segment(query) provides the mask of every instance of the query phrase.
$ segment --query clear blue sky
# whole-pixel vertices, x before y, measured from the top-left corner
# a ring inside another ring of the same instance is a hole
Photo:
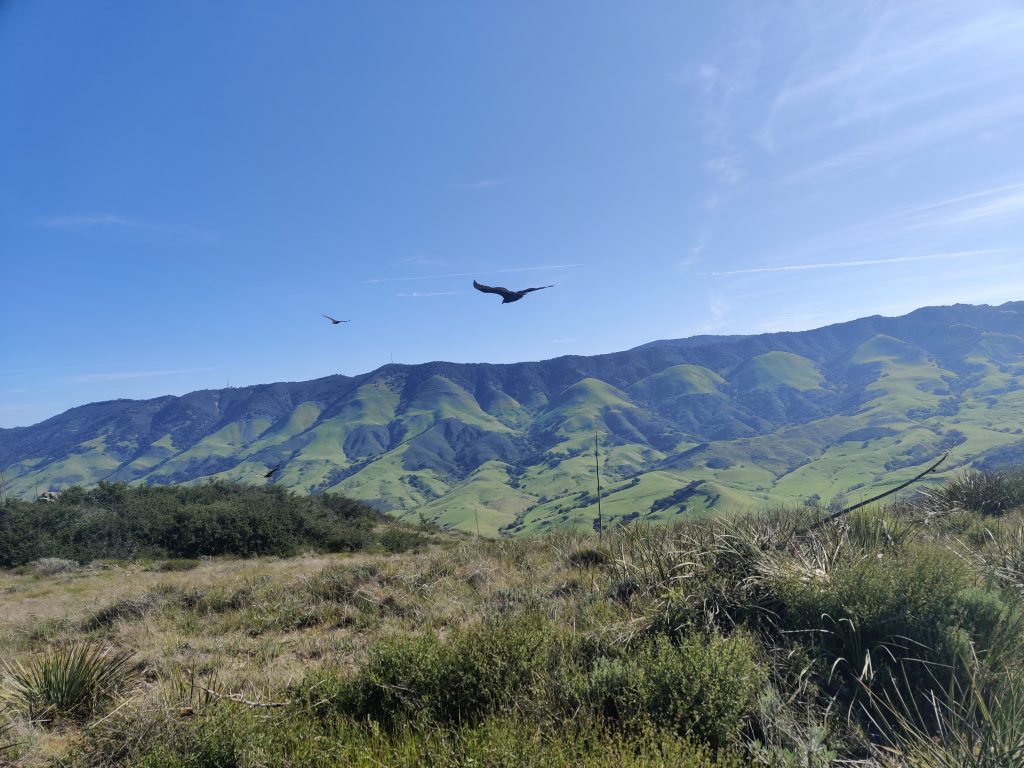
[[[0,0],[0,426],[29,425],[84,402],[365,372],[385,363],[438,360],[506,362],[620,350],[662,337],[804,329],[875,313],[899,314],[929,303],[998,303],[1024,295],[1024,4],[1007,2],[575,2],[108,2]],[[556,287],[507,306],[472,290],[472,278],[514,288],[555,282]],[[321,312],[353,322],[331,327]]]

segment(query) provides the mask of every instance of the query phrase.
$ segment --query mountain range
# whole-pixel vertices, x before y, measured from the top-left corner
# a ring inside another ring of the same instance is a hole
[[[214,478],[253,483],[274,483],[303,493],[338,492],[373,503],[391,514],[491,535],[599,525],[595,472],[601,473],[600,515],[605,526],[638,519],[650,521],[787,504],[856,500],[914,476],[947,447],[954,446],[946,473],[968,465],[990,468],[1024,462],[1024,301],[994,306],[925,307],[900,317],[873,316],[808,331],[655,341],[623,352],[509,364],[390,364],[367,374],[196,392],[141,401],[117,400],[80,406],[33,426],[0,430],[0,467],[8,495],[32,499],[43,491],[107,480],[151,484],[192,483]]]

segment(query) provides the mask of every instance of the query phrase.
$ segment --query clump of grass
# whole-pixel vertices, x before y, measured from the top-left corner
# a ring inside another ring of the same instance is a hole
[[[43,576],[49,576],[64,573],[69,573],[79,570],[79,565],[76,561],[68,559],[56,557],[45,557],[37,560],[32,564],[34,572],[38,575]]]
[[[12,728],[12,724],[8,722],[0,722],[0,758],[2,758],[3,754],[12,750],[18,746],[18,742],[6,741],[6,735]]]
[[[987,516],[1001,516],[1013,509],[1024,505],[1024,471],[1005,472],[980,471],[971,469],[960,472],[952,477],[939,489],[931,494],[934,503],[946,510],[962,509],[977,512]]]
[[[172,586],[161,585],[139,596],[122,598],[96,611],[82,622],[82,629],[86,631],[92,631],[109,626],[122,619],[133,619],[141,617],[155,609],[166,600],[168,596],[176,595],[180,592]]]
[[[50,720],[56,717],[79,719],[87,717],[108,699],[134,675],[135,670],[130,663],[135,653],[83,643],[70,643],[50,652],[39,655],[24,663],[0,662],[0,701],[22,712],[32,721]]]
[[[569,565],[573,567],[583,569],[600,567],[610,562],[611,558],[608,551],[594,547],[584,547],[571,552],[566,559]]]
[[[993,676],[977,658],[968,659],[966,682],[954,681],[943,688],[940,684],[923,701],[902,693],[912,687],[906,679],[899,685],[890,686],[883,695],[871,697],[870,717],[873,725],[884,735],[886,745],[876,750],[888,757],[896,757],[900,765],[919,765],[931,768],[1018,768],[1024,765],[1024,680],[1018,672]]]
[[[179,572],[192,570],[196,568],[201,564],[201,560],[190,558],[173,558],[158,562],[153,566],[152,570],[160,572]]]

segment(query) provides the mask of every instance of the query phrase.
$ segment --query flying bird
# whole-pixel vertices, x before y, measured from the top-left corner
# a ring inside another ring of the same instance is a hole
[[[325,314],[322,315],[329,320],[334,326],[341,323],[349,322],[349,320],[339,320]]]
[[[482,284],[474,280],[473,283],[474,288],[485,293],[492,293],[502,296],[502,303],[511,303],[522,299],[527,293],[555,286],[552,285],[528,288],[516,291],[512,291],[503,287],[493,287]]]
[[[274,467],[268,470],[264,475],[265,478],[271,478],[275,473],[281,469],[282,465],[283,464],[279,464]]]

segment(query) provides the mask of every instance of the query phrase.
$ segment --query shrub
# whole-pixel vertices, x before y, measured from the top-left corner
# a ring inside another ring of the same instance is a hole
[[[380,537],[380,543],[382,548],[389,553],[396,554],[405,552],[411,550],[418,550],[423,544],[425,540],[423,536],[415,531],[411,531],[396,527],[389,527]]]
[[[842,561],[822,575],[798,571],[781,575],[775,584],[784,607],[781,613],[782,629],[806,634],[806,643],[829,671],[828,689],[846,699],[860,698],[861,683],[884,686],[901,677],[904,662],[922,663],[935,670],[954,668],[959,646],[954,629],[957,622],[987,616],[987,609],[980,605],[969,609],[971,577],[966,564],[951,552],[937,545],[921,546]],[[926,684],[926,674],[912,674],[909,679]],[[984,628],[965,626],[970,633]]]
[[[736,743],[746,718],[752,713],[757,694],[764,681],[764,673],[756,659],[756,645],[750,637],[739,633],[729,637],[696,635],[685,637],[676,645],[663,635],[649,641],[622,658],[600,658],[594,665],[586,682],[584,697],[595,715],[637,726],[648,722],[719,748]]]
[[[458,630],[446,641],[432,635],[402,636],[378,642],[371,650],[367,661],[357,673],[327,686],[331,691],[327,698],[335,709],[360,719],[369,718],[390,725],[402,718],[425,716],[440,723],[473,722],[502,708],[534,686],[545,664],[546,639],[543,625],[536,620],[524,617],[500,622],[492,621]]]

